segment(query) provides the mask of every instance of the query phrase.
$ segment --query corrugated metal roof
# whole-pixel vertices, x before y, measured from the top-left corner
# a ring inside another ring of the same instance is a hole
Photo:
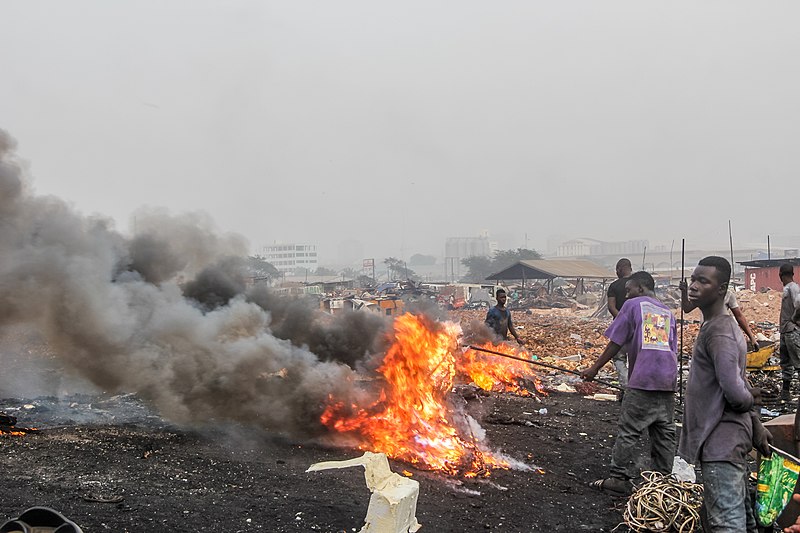
[[[617,277],[615,273],[597,264],[587,260],[522,260],[498,273],[486,277],[491,280],[543,279],[562,278],[584,278],[613,279]]]
[[[775,259],[765,260],[767,259],[744,261],[738,262],[738,264],[748,267],[765,268],[774,267],[779,266],[786,263],[791,264],[796,266],[800,265],[800,258],[785,258],[781,259]]]

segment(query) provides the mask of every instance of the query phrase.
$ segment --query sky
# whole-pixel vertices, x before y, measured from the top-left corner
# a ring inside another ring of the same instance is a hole
[[[409,257],[416,253],[443,255],[445,238],[489,232],[502,248],[531,247],[544,250],[552,236],[613,240],[648,239],[654,246],[685,238],[688,246],[726,246],[730,219],[736,246],[750,245],[797,246],[796,202],[800,164],[800,33],[796,28],[800,7],[797,2],[486,1],[432,2],[189,0],[119,2],[7,0],[0,4],[0,127],[14,136],[36,193],[62,198],[83,214],[111,217],[121,232],[134,231],[137,209],[159,207],[175,214],[207,212],[220,232],[243,234],[253,252],[274,242],[318,244],[321,265],[367,257]]]

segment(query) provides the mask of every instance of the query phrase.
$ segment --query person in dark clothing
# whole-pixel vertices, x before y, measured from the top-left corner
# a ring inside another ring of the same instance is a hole
[[[779,353],[782,372],[782,386],[781,399],[788,402],[791,398],[790,389],[792,379],[796,369],[800,369],[800,287],[794,280],[794,270],[791,264],[781,264],[779,271],[780,280],[784,286],[782,297],[780,317],[779,319],[780,337]]]
[[[722,257],[710,256],[701,260],[692,274],[688,290],[688,300],[701,310],[704,320],[694,345],[686,391],[683,424],[678,447],[679,455],[689,463],[699,464],[702,474],[704,490],[704,504],[707,515],[707,532],[756,532],[756,526],[752,510],[748,508],[748,472],[746,456],[754,446],[764,455],[769,456],[771,435],[761,425],[758,412],[754,407],[760,403],[761,390],[753,388],[745,380],[746,344],[733,317],[725,311],[725,298],[731,274],[730,263]]]
[[[614,320],[618,316],[619,312],[627,298],[626,291],[626,283],[630,279],[632,271],[632,266],[630,260],[626,258],[620,258],[616,264],[616,273],[619,278],[610,284],[607,293],[608,309]],[[616,371],[619,384],[623,391],[627,386],[628,382],[627,353],[627,348],[623,346],[613,359],[612,363]]]
[[[504,289],[498,289],[496,295],[497,305],[488,310],[485,320],[486,325],[490,328],[500,337],[504,340],[508,340],[508,333],[510,332],[519,344],[523,344],[513,325],[510,311],[504,307],[507,299],[507,295]]]

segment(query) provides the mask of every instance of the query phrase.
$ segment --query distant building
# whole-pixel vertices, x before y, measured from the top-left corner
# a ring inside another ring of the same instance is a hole
[[[648,245],[648,240],[634,240],[614,242],[608,242],[585,238],[577,238],[561,243],[556,250],[556,257],[577,257],[592,256],[613,255],[615,254],[620,256],[642,254]]]
[[[280,271],[286,273],[294,273],[302,269],[313,272],[318,268],[317,245],[292,243],[293,244],[277,244],[265,246],[262,253],[263,258],[273,265]]]
[[[474,256],[487,257],[491,257],[496,250],[496,245],[489,240],[488,236],[479,236],[477,237],[450,237],[446,239],[445,248],[445,256],[462,259]]]

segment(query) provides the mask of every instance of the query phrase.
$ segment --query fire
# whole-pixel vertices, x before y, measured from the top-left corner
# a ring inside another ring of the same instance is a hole
[[[528,386],[532,385],[542,395],[546,394],[531,364],[484,353],[467,348],[457,362],[457,370],[468,377],[476,385],[485,391],[510,392],[522,396],[531,396]],[[478,347],[506,354],[525,358],[530,357],[526,351],[506,343],[495,344],[488,342],[478,346]]]
[[[9,427],[0,429],[0,436],[23,436],[30,433],[34,433],[38,432],[38,428],[21,428]]]
[[[394,322],[394,339],[379,370],[385,380],[377,401],[366,407],[345,404],[332,399],[321,418],[322,423],[333,430],[358,437],[361,449],[385,453],[389,456],[406,462],[453,475],[460,474],[470,477],[489,474],[489,468],[509,468],[509,460],[484,448],[474,437],[471,427],[475,422],[465,414],[456,415],[446,398],[453,386],[457,370],[458,339],[461,331],[457,324],[432,322],[424,317],[408,313],[397,317]]]

